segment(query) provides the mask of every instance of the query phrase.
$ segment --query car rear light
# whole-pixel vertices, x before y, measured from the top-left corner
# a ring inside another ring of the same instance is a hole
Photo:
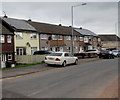
[[[60,61],[60,59],[58,58],[56,58],[55,61]]]

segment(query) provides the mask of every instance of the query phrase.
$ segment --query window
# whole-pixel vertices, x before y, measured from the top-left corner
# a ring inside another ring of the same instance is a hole
[[[98,42],[102,41],[100,40],[102,39],[98,38]]]
[[[4,35],[0,35],[0,43],[5,43],[5,36]]]
[[[88,38],[86,37],[84,37],[84,42],[88,43]]]
[[[12,60],[12,54],[8,54],[8,60]]]
[[[42,39],[47,39],[47,35],[45,34],[41,34],[40,37]]]
[[[31,47],[31,55],[33,55],[36,50],[37,52],[37,47]]]
[[[82,37],[80,37],[80,41],[83,41],[85,39]]]
[[[16,38],[19,39],[23,39],[23,34],[19,32],[17,33],[16,34]]]
[[[66,36],[66,40],[71,40],[71,36]]]
[[[62,35],[58,35],[58,40],[62,40]]]
[[[62,56],[62,53],[53,53],[48,56]]]
[[[52,35],[52,40],[57,40],[57,35]]]
[[[9,34],[7,37],[7,43],[11,43],[12,38]]]
[[[48,47],[41,47],[41,50],[48,50]]]
[[[70,52],[71,47],[67,47],[67,51],[68,49]]]
[[[16,51],[17,55],[26,55],[26,48],[16,48]]]
[[[37,34],[35,33],[31,33],[30,36],[31,39],[36,39],[37,38]]]
[[[76,40],[76,36],[74,36],[73,39]]]
[[[97,39],[95,38],[93,38],[93,41],[97,41]]]

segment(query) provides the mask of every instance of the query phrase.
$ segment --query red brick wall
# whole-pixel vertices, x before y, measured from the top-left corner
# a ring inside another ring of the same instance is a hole
[[[7,35],[5,35],[5,43],[2,43],[2,52],[14,52],[14,36],[12,35],[11,34],[12,38],[12,42],[11,43],[7,43]]]

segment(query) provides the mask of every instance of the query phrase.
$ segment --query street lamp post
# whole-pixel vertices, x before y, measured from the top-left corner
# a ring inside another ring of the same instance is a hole
[[[73,8],[76,7],[86,5],[88,3],[83,3],[80,5],[71,6],[71,26],[72,30],[71,39],[71,55],[73,55],[74,51],[74,42],[73,37],[74,33],[73,35],[74,32],[73,23],[74,22],[73,15]]]

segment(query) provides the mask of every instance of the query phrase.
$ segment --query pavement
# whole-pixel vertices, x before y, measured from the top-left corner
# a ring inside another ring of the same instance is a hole
[[[27,67],[17,68],[11,69],[7,69],[2,71],[2,78],[6,78],[18,76],[30,74],[35,73],[42,71],[49,70],[55,68],[59,68],[54,66],[52,67],[50,67],[45,64],[38,64],[40,65],[36,65]],[[83,59],[79,59],[78,65],[79,64],[80,64],[93,61],[99,60],[99,58],[87,58]]]

